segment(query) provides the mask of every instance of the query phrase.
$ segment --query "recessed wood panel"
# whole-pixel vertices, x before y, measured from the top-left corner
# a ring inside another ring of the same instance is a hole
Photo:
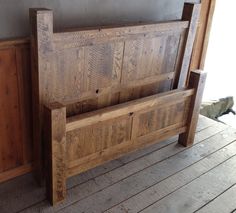
[[[143,144],[147,144],[159,139],[158,137],[165,137],[165,135],[172,135],[185,131],[187,118],[190,102],[192,98],[195,90],[179,90],[164,93],[161,95],[155,95],[118,105],[82,114],[67,118],[66,131],[66,146],[68,165],[68,175],[70,175],[70,171],[83,164],[87,169],[91,166],[85,166],[86,162],[91,164],[113,158],[113,155],[118,155],[128,151],[135,147]],[[108,157],[101,157],[108,155]]]
[[[20,115],[19,107],[18,90],[17,86],[18,86],[17,74],[15,52],[15,48],[1,50],[0,55],[0,90],[0,118],[0,133],[1,137],[0,146],[0,171],[5,171],[11,169],[20,165],[23,163],[23,144],[17,139],[22,137],[20,121],[19,115]]]
[[[101,152],[106,149],[119,144],[129,141],[131,137],[131,129],[132,119],[128,116],[123,116],[125,117],[120,117],[114,120],[107,121],[102,123],[88,126],[78,129],[74,131],[67,132],[66,136],[67,140],[66,146],[68,161],[78,160],[78,159],[97,153]]]
[[[29,46],[25,40],[15,40],[17,41],[1,42],[0,55],[0,118],[0,162],[0,176],[1,182],[28,172],[32,170],[31,161],[32,163],[32,125],[31,96],[30,53]]]
[[[0,49],[0,119],[0,168],[0,172],[8,171],[14,168],[14,175],[18,174],[16,168],[26,166],[29,168],[28,164],[31,163],[32,149],[31,114],[31,88],[29,68],[29,47],[20,44],[16,46],[8,46]],[[8,178],[6,177],[2,177],[3,180]]]
[[[120,83],[121,72],[124,43],[108,43],[99,45],[83,47],[76,49],[65,49],[65,50],[56,52],[52,59],[53,65],[53,69],[50,73],[52,79],[48,79],[48,85],[49,81],[52,88],[48,91],[53,95],[53,99],[59,101],[64,102],[81,99],[87,97],[98,94],[101,89],[117,85]]]
[[[134,81],[147,78],[156,76],[165,73],[174,72],[174,68],[180,39],[180,35],[177,33],[173,35],[163,34],[165,35],[149,39],[141,39],[133,40],[125,42],[125,46],[123,68],[122,83],[128,84]]]
[[[184,102],[183,100],[183,102],[172,105],[162,108],[156,108],[150,111],[146,112],[140,114],[138,120],[137,118],[138,126],[138,131],[137,137],[143,136],[150,133],[167,127],[176,124],[181,123],[185,123],[187,118],[186,115],[188,111],[183,109],[188,109],[190,103],[188,102]]]

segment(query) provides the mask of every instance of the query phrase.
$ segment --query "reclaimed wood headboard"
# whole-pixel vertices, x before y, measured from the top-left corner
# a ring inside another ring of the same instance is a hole
[[[51,10],[43,9],[30,9],[33,80],[34,147],[35,166],[38,178],[41,179],[43,173],[42,146],[43,140],[47,158],[48,192],[52,204],[61,201],[65,196],[65,182],[67,177],[74,175],[133,150],[175,134],[186,133],[189,129],[185,122],[190,122],[191,134],[196,121],[191,125],[192,118],[195,105],[196,98],[200,99],[202,91],[197,93],[198,87],[203,85],[205,77],[197,73],[191,75],[191,90],[184,89],[187,84],[190,59],[197,27],[198,18],[200,11],[200,4],[185,4],[182,20],[162,23],[140,24],[136,25],[80,29],[76,31],[69,30],[65,32],[53,32],[53,16]],[[194,141],[185,135],[182,143],[186,145]]]

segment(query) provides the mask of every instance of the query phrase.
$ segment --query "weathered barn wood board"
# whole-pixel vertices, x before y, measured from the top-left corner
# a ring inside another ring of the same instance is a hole
[[[197,162],[191,166],[160,182],[143,191],[136,195],[131,197],[122,203],[117,205],[106,211],[110,213],[120,213],[126,211],[131,212],[129,213],[139,212],[148,207],[154,203],[160,200],[174,191],[179,189],[187,184],[189,184],[207,172],[213,169],[232,157],[236,154],[236,142],[227,145],[224,149],[221,149],[213,153],[209,158],[205,158]],[[220,212],[224,212],[224,208],[225,210],[228,207],[221,204],[222,208]],[[231,206],[235,206],[233,201]],[[217,212],[217,207],[214,212]],[[209,210],[204,212],[210,212]],[[232,212],[230,211],[225,211],[226,212]],[[210,209],[215,209],[211,207]],[[232,192],[229,193],[232,195]]]
[[[33,71],[32,77],[34,88],[33,87],[34,141],[34,147],[35,167],[40,180],[42,176],[42,139],[41,134],[43,122],[42,116],[43,106],[54,102],[59,102],[67,107],[67,115],[70,116],[79,113],[83,113],[114,105],[136,99],[171,90],[181,78],[182,85],[178,85],[179,88],[184,86],[186,82],[191,53],[193,45],[196,28],[196,24],[200,10],[200,4],[186,4],[183,13],[183,20],[163,23],[155,23],[125,26],[107,27],[96,29],[89,28],[76,31],[53,33],[53,16],[52,11],[45,9],[30,9],[30,16],[31,27],[32,65]]]
[[[222,165],[220,165],[197,179],[191,184],[188,184],[178,190],[170,195],[164,198],[160,201],[152,205],[146,209],[140,212],[154,212],[158,210],[160,212],[170,212],[177,211],[185,213],[192,212],[196,211],[197,209],[205,204],[212,199],[213,199],[222,193],[231,186],[235,184],[236,180],[236,166],[235,162],[236,160],[236,156],[234,156],[228,160]]]
[[[62,201],[65,195],[67,177],[80,173],[129,152],[175,135],[180,134],[179,143],[186,146],[193,143],[197,121],[206,75],[199,72],[191,72],[188,90],[175,90],[168,92],[176,87],[183,89],[187,84],[188,71],[201,5],[199,4],[185,4],[183,14],[183,20],[160,23],[140,24],[127,26],[103,27],[96,29],[91,28],[65,32],[53,33],[53,15],[51,10],[45,9],[30,9],[31,42],[32,52],[33,109],[35,165],[38,181],[42,180],[44,161],[47,168],[47,186],[48,196],[52,204]],[[46,147],[45,152],[46,156],[43,162],[42,147]],[[60,103],[61,108],[53,109],[56,103]],[[163,95],[154,95],[160,93]]]
[[[198,88],[198,85],[204,86],[205,78],[200,76],[202,75],[196,72],[191,75],[190,79],[196,79],[195,89],[181,90],[176,90],[140,99],[122,104],[83,114],[68,118],[65,124],[65,120],[58,124],[58,119],[53,119],[49,120],[51,128],[47,127],[45,135],[55,135],[51,129],[54,125],[66,125],[66,129],[60,132],[61,137],[66,137],[66,149],[64,143],[60,143],[57,151],[49,153],[49,159],[52,154],[55,159],[47,162],[54,165],[48,172],[51,177],[47,181],[47,186],[52,204],[56,203],[62,200],[61,195],[65,193],[66,183],[67,177],[80,173],[96,166],[100,164],[118,157],[126,153],[151,143],[160,141],[174,135],[186,132],[188,135],[188,127],[187,120],[191,114],[190,105],[198,100],[198,96],[202,95],[203,90]],[[53,140],[51,136],[44,139],[48,143],[53,151],[58,145],[54,144],[57,140]],[[59,181],[63,186],[57,187],[58,181],[54,181],[54,179]],[[53,114],[53,109],[49,106],[46,111],[50,110]],[[195,118],[193,122],[198,122]],[[67,117],[64,113],[64,119]],[[151,114],[151,116],[145,115],[146,114]],[[54,193],[54,197],[50,196]],[[60,175],[66,173],[67,175]]]
[[[24,133],[26,138],[31,138],[31,129],[30,112],[31,95],[28,95],[31,93],[30,88],[25,88],[25,86],[30,87],[31,82],[29,73],[31,69],[25,69],[23,66],[30,67],[29,39],[30,38],[22,38],[23,39],[0,40],[0,49],[9,49],[16,48],[17,53],[17,57],[25,63],[17,65],[22,66],[24,78],[19,77],[19,84],[24,85],[23,88],[27,90],[22,93],[22,97],[19,97],[19,102],[26,103],[24,106],[20,107],[21,110],[20,115],[18,113],[17,117],[21,116],[26,119],[26,124],[21,127],[26,128]],[[207,1],[209,0],[202,0],[202,8],[199,23],[199,31],[197,35],[197,39],[195,43],[194,52],[191,61],[191,70],[200,68],[204,68],[201,65],[199,68],[199,57],[203,62],[206,54],[202,54],[202,48],[204,53],[207,46],[207,41],[209,36],[209,32],[213,10],[214,10],[214,2],[216,0]],[[32,168],[31,164],[26,164],[28,165],[22,167],[21,165],[16,167],[12,170],[11,169],[1,173],[0,176],[0,182],[17,176],[31,171]],[[26,139],[26,142],[23,142],[21,137],[18,137],[16,143],[20,144],[23,143],[27,153],[24,158],[28,158],[27,162],[31,163],[32,145],[31,139]],[[7,138],[1,137],[2,139],[0,142],[1,144],[8,143],[7,141],[11,138],[11,134]],[[2,69],[1,75],[3,73],[7,75],[9,74],[8,69]],[[9,118],[5,117],[2,117],[1,122],[4,122]],[[5,60],[9,60],[6,58],[1,58],[1,62],[4,63]],[[156,79],[152,78],[147,80],[156,82]],[[123,99],[125,102],[126,98],[124,93]],[[11,62],[16,64],[16,59]],[[151,89],[145,89],[144,92],[150,90]],[[23,49],[27,49],[27,51],[21,51]],[[131,89],[132,93],[136,91]],[[16,93],[20,93],[17,90]],[[71,106],[73,108],[77,106]],[[73,112],[73,109],[69,110]],[[19,52],[18,48],[21,49]],[[178,53],[179,56],[182,55]],[[127,100],[129,97],[127,95]],[[208,6],[211,4],[211,7]],[[209,21],[207,22],[207,18]],[[182,42],[184,42],[182,38]],[[204,46],[204,48],[201,47]]]
[[[223,193],[214,199],[213,199],[208,203],[204,206],[203,206],[197,211],[195,212],[202,213],[222,213],[235,212],[236,210],[236,204],[235,200],[236,196],[236,184],[235,184],[229,188]]]
[[[121,178],[119,182],[114,181],[109,187],[104,187],[103,189],[92,195],[83,199],[78,199],[79,191],[71,190],[78,193],[75,193],[77,198],[71,202],[72,201],[68,202],[72,205],[64,205],[68,207],[62,209],[61,212],[81,212],[85,211],[90,212],[102,212],[124,201],[129,198],[134,196],[139,193],[141,193],[146,189],[162,181],[178,172],[199,161],[203,159],[208,155],[218,150],[223,148],[227,145],[231,143],[235,140],[235,133],[226,130],[226,131],[209,138],[210,139],[205,140],[204,145],[200,143],[196,145],[188,150],[183,151],[155,165],[147,166],[146,169],[128,176],[127,178]],[[108,182],[112,181],[119,175],[116,173],[111,176],[106,177]],[[102,183],[98,179],[96,183]],[[223,139],[227,134],[227,138]],[[152,155],[153,157],[158,155]],[[127,172],[130,170],[124,170]],[[79,200],[76,203],[75,200]],[[97,205],[93,205],[94,202]],[[202,153],[207,153],[206,155]]]
[[[216,2],[216,0],[201,0],[202,8],[199,22],[198,26],[196,38],[194,44],[193,52],[191,60],[190,68],[191,70],[200,69],[204,69],[205,62],[207,51],[210,35],[210,34],[213,18]]]

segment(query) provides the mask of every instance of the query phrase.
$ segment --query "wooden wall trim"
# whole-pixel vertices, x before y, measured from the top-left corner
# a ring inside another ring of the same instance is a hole
[[[27,37],[23,37],[25,38],[18,38],[12,39],[0,40],[0,49],[2,48],[6,48],[10,46],[20,45],[24,44],[29,45],[29,43],[30,39]]]
[[[0,173],[0,183],[3,182],[7,181],[18,176],[19,176],[29,173],[33,171],[33,168],[32,164],[29,164],[25,165],[9,170],[2,173]]]
[[[0,182],[6,181],[10,179],[32,171],[32,141],[31,118],[32,114],[31,109],[31,99],[30,58],[29,41],[27,38],[23,39],[11,39],[3,41],[0,41],[0,73],[1,77],[0,88],[1,92],[0,107],[0,112],[1,116],[0,125]]]

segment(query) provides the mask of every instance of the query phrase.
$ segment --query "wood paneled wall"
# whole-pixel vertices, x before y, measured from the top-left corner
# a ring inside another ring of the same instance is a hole
[[[31,99],[31,87],[30,64],[30,54],[29,45],[27,40],[17,40],[15,41],[6,41],[0,43],[0,119],[0,182],[25,173],[31,171],[32,167],[31,165],[32,155],[32,142]]]

